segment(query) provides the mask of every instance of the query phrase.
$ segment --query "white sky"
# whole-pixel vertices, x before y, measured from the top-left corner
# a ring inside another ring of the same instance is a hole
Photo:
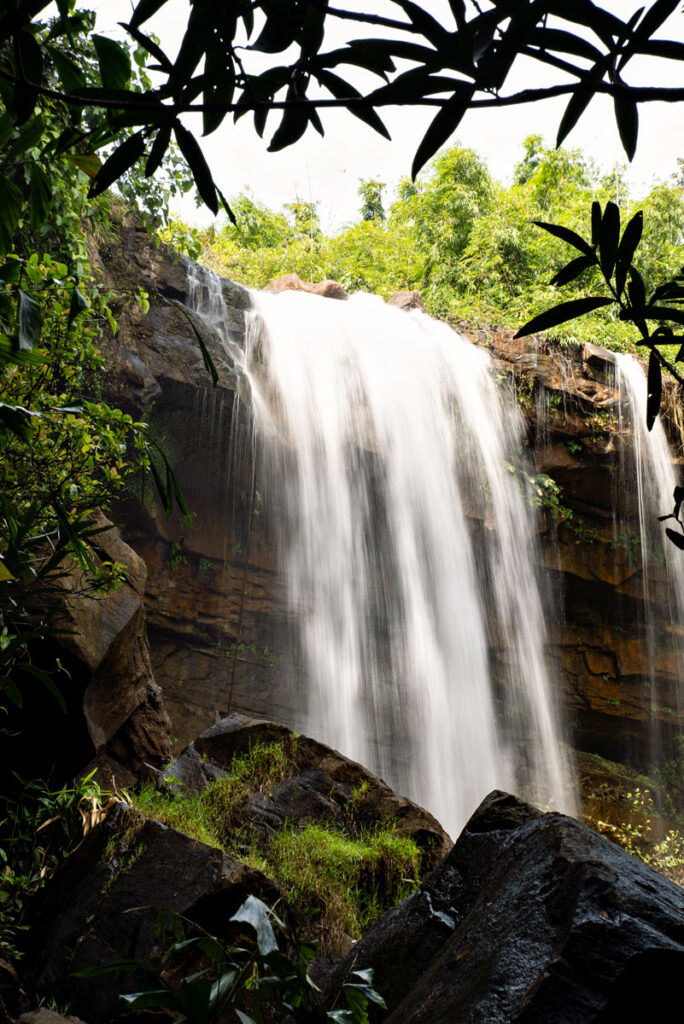
[[[388,183],[386,202],[391,201],[396,181],[410,173],[412,157],[434,113],[435,109],[386,108],[381,114],[393,138],[390,143],[345,111],[323,111],[324,139],[310,128],[297,144],[279,153],[267,153],[268,127],[264,141],[257,137],[249,114],[235,126],[228,115],[216,133],[200,141],[220,189],[228,197],[249,187],[257,198],[275,209],[297,197],[318,202],[323,227],[330,231],[357,217],[360,202],[357,193],[360,178],[377,178]],[[509,180],[514,166],[521,156],[521,142],[528,134],[542,134],[551,145],[567,98],[515,107],[468,112],[451,142],[474,148],[486,161],[493,176],[501,181]],[[675,170],[677,157],[684,156],[684,104],[649,103],[641,105],[638,149],[627,178],[637,193],[644,193],[655,180],[666,180]],[[606,170],[626,161],[618,136],[610,99],[597,97],[564,144],[569,148],[580,148]],[[187,19],[187,0],[172,0],[144,27],[159,35],[163,48],[174,57]],[[645,60],[640,67],[629,65],[627,79],[632,84],[684,85],[680,62]],[[97,31],[107,34],[117,32],[116,23],[127,19],[131,4],[125,0],[90,0],[89,6],[98,11]],[[535,63],[532,76],[521,72],[515,83],[508,81],[504,91],[555,83],[553,74],[544,79],[544,69]],[[197,210],[189,197],[177,210],[190,223],[207,224],[212,218],[208,210]],[[684,13],[676,12],[657,35],[684,41]],[[602,6],[625,19],[639,6],[635,0],[605,0]],[[453,23],[446,0],[423,0],[422,5],[450,27]],[[338,24],[331,48],[358,34],[354,25]],[[187,125],[200,135],[199,118],[189,119]],[[368,10],[360,0],[339,5]],[[387,13],[397,18],[398,7],[387,4]],[[368,37],[379,34],[372,26],[368,26]],[[276,118],[268,122],[271,133],[277,124]],[[345,68],[336,69],[345,77]]]

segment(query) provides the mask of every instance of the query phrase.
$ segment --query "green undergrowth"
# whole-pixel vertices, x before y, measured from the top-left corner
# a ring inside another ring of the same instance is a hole
[[[313,931],[326,948],[336,947],[344,934],[358,939],[375,919],[415,890],[421,878],[422,852],[413,839],[397,834],[392,824],[358,831],[341,811],[339,820],[301,824],[287,823],[282,827],[264,832],[251,829],[246,804],[255,792],[268,793],[297,770],[294,760],[295,740],[252,745],[248,753],[235,757],[224,775],[199,792],[185,792],[172,784],[161,787],[146,786],[133,799],[133,808],[145,817],[157,820],[209,845],[220,848],[270,877],[278,886],[298,920],[309,920]]]

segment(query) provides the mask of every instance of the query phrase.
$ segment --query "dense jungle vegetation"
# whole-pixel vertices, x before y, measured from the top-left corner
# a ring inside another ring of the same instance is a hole
[[[116,587],[126,568],[96,557],[94,512],[109,509],[126,485],[146,480],[157,488],[168,512],[175,502],[187,511],[164,453],[142,425],[104,399],[101,336],[117,328],[97,267],[96,244],[116,232],[122,203],[136,208],[155,242],[166,239],[232,279],[257,287],[292,270],[308,281],[331,276],[351,291],[366,289],[387,296],[399,289],[419,289],[432,314],[517,327],[553,302],[547,283],[568,258],[565,242],[534,227],[532,220],[559,223],[586,235],[592,202],[620,204],[624,223],[638,207],[644,214],[644,233],[634,264],[649,287],[679,273],[684,178],[657,185],[637,204],[628,196],[621,167],[606,173],[578,152],[548,148],[537,135],[527,139],[509,187],[494,181],[477,154],[457,146],[439,153],[477,93],[495,99],[520,48],[530,43],[540,60],[571,45],[534,23],[514,38],[517,5],[503,2],[474,12],[455,0],[451,5],[464,46],[453,60],[453,37],[407,1],[397,4],[410,21],[411,43],[368,40],[345,53],[321,54],[326,4],[292,4],[297,16],[285,24],[279,4],[225,3],[221,32],[208,31],[205,4],[196,0],[180,56],[172,62],[142,27],[164,0],[141,0],[133,12],[127,44],[97,34],[94,16],[69,0],[58,0],[53,18],[47,4],[15,2],[0,10],[0,727],[38,699],[65,712],[69,677],[58,658],[43,658],[41,644],[59,634],[63,578],[78,564],[82,590]],[[316,104],[304,105],[303,92],[313,78],[361,120],[383,131],[374,104],[417,101],[440,106],[415,159],[416,180],[404,178],[394,198],[372,177],[360,183],[360,219],[332,236],[322,233],[314,203],[295,198],[283,211],[273,211],[251,194],[223,199],[192,135],[178,119],[201,98],[205,132],[217,130],[226,114],[253,114],[256,132],[263,132],[269,105],[283,113],[270,148],[294,144],[309,126],[322,131]],[[108,802],[90,778],[81,784],[3,779],[0,848],[0,954],[19,955],[25,902],[79,838],[83,806]],[[629,156],[636,146],[635,105],[646,97],[604,77],[613,65],[596,48],[600,43],[615,64],[641,51],[681,59],[681,53],[654,50],[650,38],[677,4],[657,2],[641,20],[623,23],[592,5],[554,5],[580,35],[579,57],[593,62],[595,91],[612,91],[620,133]],[[571,320],[555,330],[564,343],[590,339],[617,349],[634,345],[635,331],[608,305],[592,319]],[[251,34],[255,9],[266,18],[255,49],[275,56],[295,44],[294,66],[245,73],[232,47],[238,24]],[[173,197],[194,188],[216,215],[222,207],[231,218],[201,232],[169,216]],[[383,82],[371,104],[358,105],[358,93],[333,71],[346,64],[375,72]],[[570,113],[561,128],[566,135],[590,100],[585,72],[568,92]],[[385,84],[395,56],[424,62],[410,82]],[[587,267],[563,297],[586,297],[597,282],[597,270]],[[169,81],[157,88],[149,75],[155,60]],[[52,845],[39,833],[48,821],[59,822]],[[124,298],[145,307],[150,299],[142,287]],[[582,40],[592,26],[599,36],[597,45]],[[471,74],[474,87],[463,89],[462,75]],[[435,75],[455,68],[459,80]],[[226,65],[234,77],[226,90]]]
[[[330,235],[321,231],[316,204],[297,198],[277,212],[247,192],[230,199],[238,223],[220,220],[210,229],[197,230],[173,218],[161,236],[226,277],[259,289],[279,275],[295,272],[304,280],[337,279],[350,292],[365,290],[389,298],[396,290],[418,289],[432,315],[517,328],[549,307],[555,296],[548,284],[569,256],[567,243],[537,228],[535,221],[557,223],[586,234],[592,202],[619,204],[624,221],[643,210],[643,236],[635,262],[649,288],[680,271],[684,196],[684,176],[653,184],[648,195],[633,199],[625,182],[625,166],[604,170],[579,151],[547,147],[540,135],[525,138],[509,186],[495,181],[477,152],[456,145],[443,151],[415,181],[403,178],[394,197],[386,197],[386,185],[373,177],[359,182],[359,219]],[[633,327],[620,319],[615,306],[559,326],[552,333],[564,343],[591,340],[608,348],[630,349],[638,339]],[[591,294],[600,278],[596,268],[588,270],[561,293],[568,300]]]

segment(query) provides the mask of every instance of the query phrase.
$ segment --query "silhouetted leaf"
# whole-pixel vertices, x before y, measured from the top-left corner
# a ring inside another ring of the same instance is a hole
[[[127,31],[138,44],[157,60],[160,66],[161,70],[168,73],[174,67],[171,61],[161,48],[152,38],[141,31],[131,24],[120,22],[119,24],[127,30]]]
[[[602,213],[600,203],[593,200],[591,210],[592,238],[592,245],[595,250],[598,246],[600,237],[600,229],[602,217]]]
[[[166,153],[171,140],[171,126],[160,128],[151,147],[145,167],[144,176],[149,177],[153,175],[160,165]]]
[[[599,253],[599,261],[604,274],[607,279],[611,278],[616,263],[620,233],[620,215],[618,206],[611,201],[607,203],[603,214],[600,230]]]
[[[595,256],[593,247],[577,233],[561,225],[556,225],[545,222],[537,221],[532,221],[532,223],[566,242],[594,260]]]
[[[637,105],[635,101],[627,97],[614,96],[614,105],[616,120],[623,147],[630,161],[633,159],[637,147],[639,119]]]
[[[618,248],[616,278],[616,290],[620,296],[624,290],[627,274],[643,232],[643,211],[638,211],[629,222],[624,231]]]
[[[361,93],[341,78],[328,70],[321,69],[315,73],[320,83],[331,92],[336,99],[360,98]],[[377,113],[371,106],[363,107],[352,103],[347,109],[354,115],[389,140],[390,134]]]
[[[671,542],[680,549],[684,550],[684,535],[668,527],[665,531],[666,535]]]
[[[218,201],[212,175],[200,146],[192,134],[178,120],[174,125],[174,133],[180,149],[193,175],[199,195],[215,216],[218,212]]]
[[[411,175],[413,179],[425,164],[448,139],[455,131],[467,111],[475,90],[470,87],[463,87],[447,100],[430,125],[416,152],[412,165]]]
[[[165,4],[166,0],[138,0],[138,1],[130,21],[130,26],[137,27],[150,18]]]
[[[640,274],[632,267],[629,272],[630,280],[628,286],[628,293],[630,302],[633,307],[641,307],[645,305],[646,297],[645,286]]]
[[[586,256],[580,256],[570,262],[563,268],[551,279],[550,284],[560,287],[574,280],[585,270],[595,265],[595,258]]]
[[[302,106],[289,108],[285,110],[280,123],[274,134],[268,147],[269,152],[279,151],[296,142],[303,136],[309,123],[308,111]]]
[[[662,395],[662,378],[660,361],[655,351],[651,350],[649,361],[647,383],[647,409],[646,416],[647,430],[651,430],[659,413]]]
[[[143,154],[145,149],[145,139],[142,129],[130,137],[110,155],[92,182],[88,194],[92,198],[102,193],[124,174]]]
[[[586,58],[595,62],[602,59],[603,55],[595,46],[583,37],[561,29],[543,27],[539,27],[530,33],[529,42],[533,45],[538,46],[545,51],[551,51],[567,53]]]
[[[569,301],[558,305],[534,318],[524,325],[515,335],[516,339],[547,330],[612,303],[614,299],[589,297]]]

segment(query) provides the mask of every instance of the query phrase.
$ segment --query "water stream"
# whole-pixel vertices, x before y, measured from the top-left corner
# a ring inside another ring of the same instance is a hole
[[[422,313],[397,311],[376,297],[358,295],[345,302],[288,292],[255,295],[243,346],[230,348],[241,379],[249,384],[251,415],[258,446],[260,492],[278,527],[278,551],[297,634],[294,669],[305,678],[306,703],[297,726],[361,762],[432,811],[452,834],[457,834],[478,802],[494,787],[516,792],[542,804],[573,811],[572,778],[565,761],[544,653],[547,596],[541,594],[535,570],[535,515],[525,496],[523,425],[515,406],[493,382],[487,353]],[[220,324],[220,302],[204,282],[204,311]]]
[[[643,626],[651,674],[649,680],[652,712],[650,746],[650,759],[653,764],[661,763],[666,745],[658,725],[658,717],[665,708],[673,718],[681,712],[678,699],[679,681],[684,675],[684,638],[678,626],[684,619],[684,554],[665,538],[664,525],[657,518],[673,510],[673,490],[680,481],[674,467],[671,449],[660,416],[649,433],[646,427],[647,387],[644,369],[632,356],[616,354],[616,383],[619,394],[619,432],[631,435],[631,445],[622,445],[621,477],[625,488],[631,485],[636,489],[641,570],[641,597],[644,621]],[[658,679],[657,666],[664,660],[661,654],[669,651],[669,662],[678,667],[677,677],[668,683]],[[663,623],[669,623],[669,630],[663,630]],[[622,495],[616,503],[619,512]]]

